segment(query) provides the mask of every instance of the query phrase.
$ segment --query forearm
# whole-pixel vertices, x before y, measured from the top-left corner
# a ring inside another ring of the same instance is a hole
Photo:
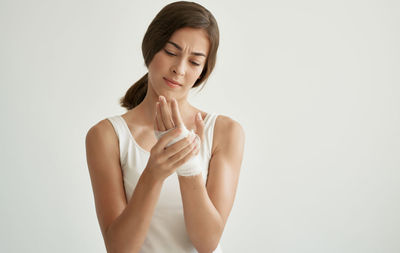
[[[185,177],[179,176],[179,180],[183,204],[185,223],[190,238],[193,244],[199,252],[212,252],[217,246],[223,231],[223,225],[222,218],[210,199],[207,192],[202,175],[197,175],[190,177]]]
[[[156,204],[160,194],[163,182],[161,181],[155,180],[144,171],[139,179],[131,198],[128,203],[127,206],[121,214],[110,226],[106,233],[105,240],[108,253],[140,252],[139,251],[145,239]]]

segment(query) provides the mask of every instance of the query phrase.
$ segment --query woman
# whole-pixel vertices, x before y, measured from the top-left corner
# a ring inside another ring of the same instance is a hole
[[[99,122],[88,131],[86,138],[86,147],[87,159],[94,195],[97,215],[104,240],[108,252],[222,252],[219,243],[225,225],[233,204],[239,177],[244,145],[244,133],[240,124],[228,117],[204,112],[189,104],[187,99],[190,89],[198,86],[207,80],[215,65],[219,38],[218,28],[214,17],[208,10],[196,3],[183,1],[169,4],[160,11],[150,25],[143,39],[142,50],[148,73],[130,88],[121,100],[121,105],[129,110],[125,114],[108,118]],[[194,135],[186,129],[195,129]]]

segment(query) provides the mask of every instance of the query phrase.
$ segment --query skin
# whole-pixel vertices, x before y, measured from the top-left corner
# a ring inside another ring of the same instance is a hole
[[[209,51],[209,43],[206,32],[200,29],[182,28],[174,33],[169,40],[179,46],[181,50],[168,43],[154,57],[148,67],[149,73],[148,89],[145,99],[136,107],[122,115],[137,143],[144,149],[150,152],[149,160],[137,184],[130,200],[126,202],[119,156],[118,138],[109,120],[102,120],[89,130],[86,137],[86,149],[88,165],[94,193],[97,216],[108,252],[139,252],[145,238],[164,180],[173,174],[177,168],[199,152],[199,147],[204,137],[204,119],[206,113],[190,105],[187,99],[190,90],[200,75],[206,62],[206,57],[192,55],[192,52],[201,52],[207,56]],[[244,143],[244,132],[240,124],[228,117],[219,115],[215,123],[209,170],[206,185],[201,175],[186,177],[179,176],[186,228],[192,242],[198,252],[211,252],[217,247],[234,201],[242,162]],[[194,129],[199,138],[185,138],[166,148],[167,144],[178,135],[182,125],[189,129]],[[154,135],[154,130],[166,130],[176,128],[157,141]],[[173,89],[166,84],[164,77],[178,82],[183,85]],[[197,112],[202,116],[197,118]],[[164,49],[173,54],[168,54]]]

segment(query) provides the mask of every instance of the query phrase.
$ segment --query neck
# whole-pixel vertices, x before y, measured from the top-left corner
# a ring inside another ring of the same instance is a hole
[[[150,125],[154,124],[154,122],[156,115],[156,104],[159,100],[158,94],[152,91],[148,90],[146,95],[143,101],[137,106],[137,110],[142,114],[146,123]],[[193,108],[188,102],[186,97],[182,98],[175,98],[177,101],[180,113],[183,120],[185,120],[194,111]],[[166,97],[169,108],[171,108],[171,102],[172,97]]]

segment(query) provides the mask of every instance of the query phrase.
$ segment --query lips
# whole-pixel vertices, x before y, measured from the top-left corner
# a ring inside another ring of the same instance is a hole
[[[179,83],[171,80],[172,79],[168,79],[164,77],[164,79],[168,86],[172,87],[176,87],[181,86],[183,85]]]

